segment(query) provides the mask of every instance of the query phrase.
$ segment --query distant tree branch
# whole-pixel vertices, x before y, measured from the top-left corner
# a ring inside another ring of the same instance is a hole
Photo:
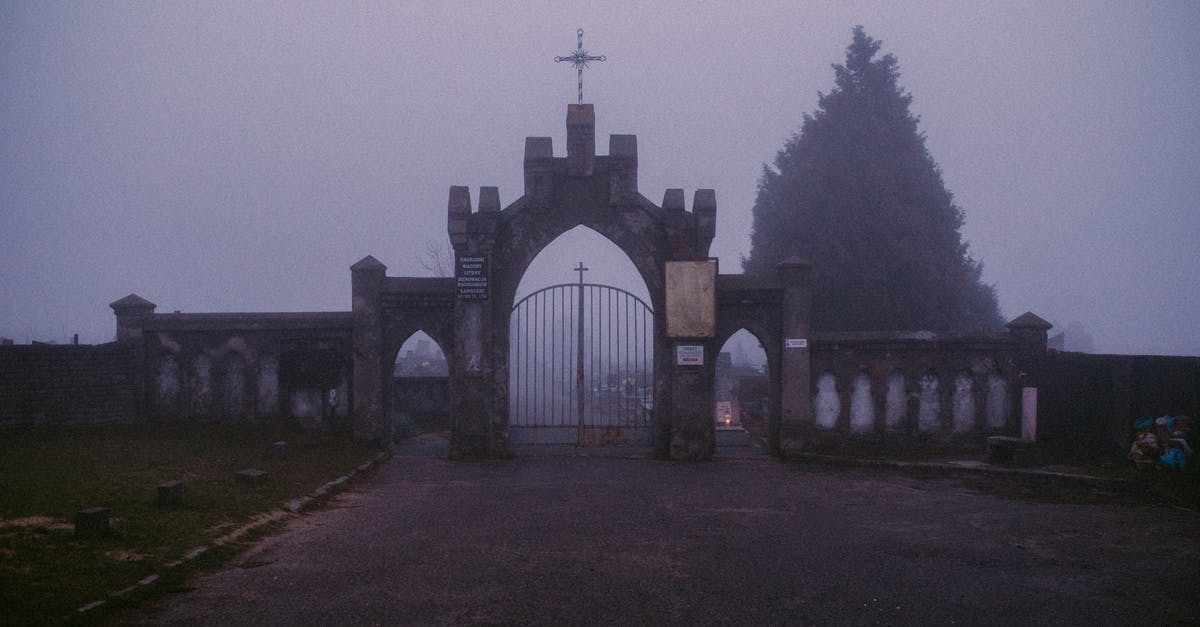
[[[440,277],[446,277],[453,276],[454,260],[454,252],[448,243],[436,240],[426,241],[424,252],[418,259],[419,266],[431,276]]]

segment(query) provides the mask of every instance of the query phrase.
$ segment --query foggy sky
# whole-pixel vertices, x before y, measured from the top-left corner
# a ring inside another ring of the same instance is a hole
[[[856,23],[895,55],[931,151],[966,218],[963,232],[1009,319],[1030,309],[1061,328],[1079,320],[1102,352],[1200,354],[1200,213],[1200,116],[1200,3],[805,3],[573,3],[557,2],[490,3],[2,3],[0,14],[0,335],[18,340],[110,342],[116,326],[108,303],[134,291],[158,304],[158,311],[293,311],[350,309],[350,265],[369,253],[387,265],[391,276],[418,274],[426,242],[446,242],[446,198],[450,185],[499,185],[503,205],[521,196],[524,137],[552,135],[557,156],[565,155],[565,108],[576,99],[575,71],[551,60],[576,48],[575,28],[585,28],[584,48],[609,58],[585,71],[585,99],[597,108],[597,153],[606,154],[609,133],[638,134],[640,192],[658,203],[667,187],[716,189],[719,222],[712,250],[724,272],[737,272],[749,245],[750,213],[760,172],[833,84],[832,63],[841,62]],[[539,259],[529,282],[573,281],[576,260],[595,269],[589,280],[628,280],[628,261],[602,249],[592,234]]]

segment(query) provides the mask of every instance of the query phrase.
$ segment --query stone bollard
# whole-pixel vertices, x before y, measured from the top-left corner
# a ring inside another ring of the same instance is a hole
[[[254,485],[265,483],[269,475],[266,471],[255,469],[245,469],[235,473],[235,482]]]
[[[103,507],[94,507],[78,511],[75,518],[75,537],[82,539],[99,539],[103,537],[110,531],[109,522],[110,509]]]
[[[281,459],[285,457],[287,452],[287,445],[286,441],[277,441],[273,443],[273,452],[275,457]]]
[[[178,480],[172,480],[163,483],[157,486],[156,505],[160,507],[167,508],[175,507],[181,505],[183,501],[183,483]]]

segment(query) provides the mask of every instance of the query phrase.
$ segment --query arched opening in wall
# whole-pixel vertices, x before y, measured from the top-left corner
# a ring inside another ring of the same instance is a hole
[[[654,380],[654,320],[650,296],[639,272],[623,251],[607,239],[587,227],[579,226],[557,237],[532,260],[518,286],[510,319],[508,364],[509,438],[513,444],[650,444],[653,436]]]
[[[875,404],[872,392],[872,383],[869,373],[861,370],[855,377],[851,393],[850,427],[852,432],[859,433],[869,433],[875,430],[876,419]]]
[[[931,370],[922,376],[919,383],[920,389],[919,393],[918,430],[923,433],[938,433],[941,429],[941,405],[938,374]]]
[[[160,356],[158,371],[156,379],[155,414],[162,418],[179,418],[180,379],[180,369],[178,361],[174,353],[165,352]]]
[[[885,404],[885,426],[888,431],[900,431],[908,427],[908,404],[907,381],[903,373],[894,370],[889,376]]]
[[[349,402],[349,367],[343,351],[325,344],[296,347],[280,354],[278,364],[278,381],[281,404],[293,424],[305,430],[343,431],[348,428]]]
[[[1010,415],[1010,405],[1007,381],[1000,372],[991,372],[987,378],[987,396],[986,423],[988,428],[992,430],[1002,430],[1007,426]]]
[[[246,418],[246,392],[245,361],[241,355],[235,352],[231,352],[222,359],[221,396],[221,413],[224,420],[238,423]]]
[[[838,392],[838,383],[835,374],[827,371],[821,374],[817,381],[817,391],[814,403],[816,423],[819,427],[827,429],[835,429],[841,410],[841,402]]]
[[[200,353],[193,358],[189,379],[189,416],[194,420],[206,420],[209,416],[212,402],[212,384],[211,379],[212,361],[208,354]]]
[[[976,406],[975,401],[975,385],[974,378],[971,372],[964,369],[955,376],[953,403],[953,428],[956,433],[963,433],[973,431],[975,427]]]
[[[446,356],[441,346],[431,337],[423,331],[415,331],[401,346],[396,355],[392,372],[391,411],[395,438],[407,438],[423,433],[449,431],[450,425],[449,372]]]
[[[714,386],[716,442],[717,446],[742,446],[751,445],[763,447],[770,441],[769,430],[772,419],[769,389],[769,376],[767,355],[760,340],[752,333],[745,329],[738,329],[724,343],[716,357]]]
[[[260,356],[257,377],[257,397],[256,401],[257,413],[259,417],[273,417],[279,413],[279,402],[280,390],[279,367],[278,359],[272,353]]]

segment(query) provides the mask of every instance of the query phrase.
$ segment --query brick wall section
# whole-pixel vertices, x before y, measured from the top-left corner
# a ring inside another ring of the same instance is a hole
[[[101,345],[20,345],[0,346],[0,426],[56,424],[85,424],[133,421],[137,415],[135,367],[132,348],[113,343]]]
[[[1200,357],[1101,355],[1049,352],[1043,363],[1043,381],[1039,395],[1039,440],[1061,449],[1078,451],[1129,446],[1134,420],[1167,415],[1187,415],[1200,418]]]

